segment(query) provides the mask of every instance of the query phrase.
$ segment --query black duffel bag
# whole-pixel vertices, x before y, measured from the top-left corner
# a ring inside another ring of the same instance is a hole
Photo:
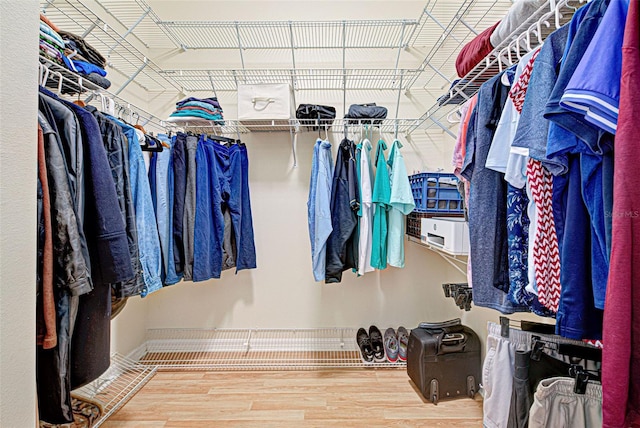
[[[364,124],[380,124],[387,116],[387,108],[381,106],[377,106],[374,102],[367,104],[354,104],[350,106],[345,118],[350,119],[349,123]],[[372,121],[369,119],[379,119]]]
[[[327,127],[331,126],[336,116],[336,109],[331,106],[308,104],[301,104],[297,107],[296,114],[296,118],[300,120],[300,124],[304,126],[312,126],[315,130],[318,125]]]

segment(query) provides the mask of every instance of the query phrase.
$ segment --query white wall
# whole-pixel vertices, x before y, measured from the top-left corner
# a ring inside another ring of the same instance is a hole
[[[36,241],[37,113],[37,63],[38,17],[36,0],[5,0],[0,2],[0,128],[0,268],[0,427],[34,427],[36,423],[35,361]]]
[[[289,133],[256,133],[242,137],[248,146],[250,165],[250,183],[258,269],[236,273],[225,271],[221,279],[199,283],[180,283],[148,296],[148,328],[182,327],[186,328],[313,327],[349,327],[368,326],[373,323],[383,327],[403,325],[411,327],[424,320],[440,320],[456,316],[460,313],[451,299],[445,299],[440,285],[456,277],[455,271],[436,254],[412,243],[406,243],[406,269],[391,268],[358,278],[345,271],[342,284],[315,283],[312,276],[306,205],[313,145],[317,134],[302,134],[298,144],[298,168],[293,168]]]

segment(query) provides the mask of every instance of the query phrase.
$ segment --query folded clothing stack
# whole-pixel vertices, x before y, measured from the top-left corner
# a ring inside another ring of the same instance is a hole
[[[66,65],[64,54],[65,44],[56,27],[48,21],[42,21],[43,15],[41,15],[39,39],[39,46],[41,54],[53,62],[65,67]]]
[[[223,111],[216,97],[205,98],[201,99],[193,97],[189,97],[176,103],[176,109],[170,116],[168,121],[173,122],[180,122],[191,121],[195,122],[212,121],[219,125],[224,125]]]
[[[90,81],[101,87],[106,89],[110,87],[111,83],[106,77],[107,72],[105,71],[106,61],[104,57],[81,37],[69,32],[62,31],[45,16],[40,14],[40,51],[43,56],[53,62],[81,75]],[[65,92],[74,92],[69,87]]]

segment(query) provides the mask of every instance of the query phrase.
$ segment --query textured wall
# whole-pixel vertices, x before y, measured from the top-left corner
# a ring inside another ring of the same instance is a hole
[[[0,427],[35,427],[35,311],[36,207],[37,147],[37,78],[38,2],[34,0],[2,0],[0,4],[0,102],[0,349]]]

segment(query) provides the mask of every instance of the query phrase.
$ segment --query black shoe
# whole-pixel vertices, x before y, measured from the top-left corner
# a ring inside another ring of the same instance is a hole
[[[383,339],[382,335],[380,331],[376,326],[372,325],[369,330],[369,336],[371,344],[373,351],[375,361],[380,362],[385,361],[385,355],[384,348]]]
[[[371,346],[371,342],[369,336],[364,328],[360,328],[357,333],[356,337],[358,345],[360,349],[363,362],[367,363],[369,362],[373,362],[374,356],[373,350]]]

